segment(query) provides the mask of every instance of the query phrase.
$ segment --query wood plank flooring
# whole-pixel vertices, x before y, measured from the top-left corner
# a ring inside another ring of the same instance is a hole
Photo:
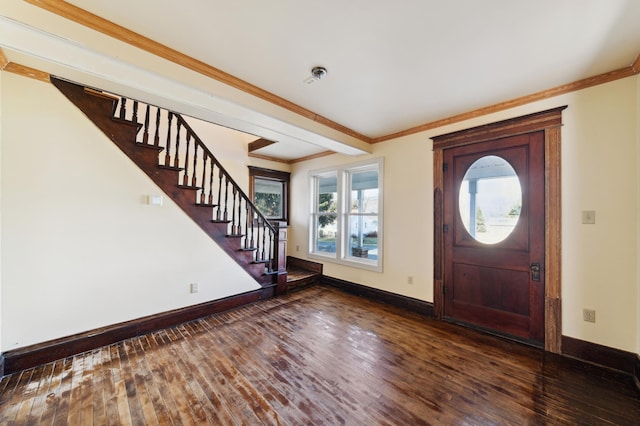
[[[629,377],[544,353],[538,350],[343,293],[330,287],[314,286],[280,297],[129,340],[4,377],[0,383],[0,425],[144,425],[148,424],[177,425],[332,425],[511,424],[640,424],[640,395]]]

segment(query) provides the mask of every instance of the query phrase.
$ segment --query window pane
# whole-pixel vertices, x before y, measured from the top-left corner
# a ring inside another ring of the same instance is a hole
[[[378,214],[378,189],[376,188],[374,189],[352,190],[351,193],[351,213],[361,213]]]
[[[318,213],[337,213],[337,178],[335,174],[327,176],[318,177]]]
[[[377,260],[378,256],[378,216],[349,215],[349,251],[348,256]]]
[[[315,225],[316,232],[315,239],[315,252],[328,253],[336,254],[336,243],[337,221],[337,214],[318,215]]]
[[[264,215],[268,218],[283,218],[284,183],[279,181],[270,180],[258,178],[256,176],[254,184],[254,203],[262,213]]]
[[[369,171],[353,172],[350,175],[350,209],[352,213],[369,213],[378,214],[378,174],[377,170],[367,170]]]

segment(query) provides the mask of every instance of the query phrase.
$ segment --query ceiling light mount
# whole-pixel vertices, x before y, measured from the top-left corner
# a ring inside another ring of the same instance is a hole
[[[321,66],[317,66],[313,68],[312,68],[311,72],[312,76],[318,80],[319,80],[326,76],[328,73],[327,69]]]

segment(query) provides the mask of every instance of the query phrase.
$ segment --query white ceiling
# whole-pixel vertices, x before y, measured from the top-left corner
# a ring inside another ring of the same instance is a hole
[[[386,0],[326,0],[322,2],[303,0],[135,0],[68,0],[75,5],[228,73],[371,138],[380,137],[433,121],[516,98],[631,65],[640,52],[640,0],[404,0],[393,2]],[[309,85],[303,82],[316,64],[328,68],[328,77]]]

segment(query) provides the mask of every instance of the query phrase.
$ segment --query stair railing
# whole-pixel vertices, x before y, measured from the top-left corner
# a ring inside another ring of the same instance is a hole
[[[194,203],[199,206],[212,208],[212,222],[228,222],[228,237],[242,239],[241,246],[243,250],[254,252],[254,263],[264,263],[268,273],[279,271],[278,258],[278,239],[279,233],[253,203],[182,116],[177,113],[152,105],[121,97],[113,112],[115,118],[140,124],[139,110],[142,105],[144,120],[138,133],[137,143],[157,148],[160,152],[158,167],[179,170],[179,188],[194,189],[195,195]]]

